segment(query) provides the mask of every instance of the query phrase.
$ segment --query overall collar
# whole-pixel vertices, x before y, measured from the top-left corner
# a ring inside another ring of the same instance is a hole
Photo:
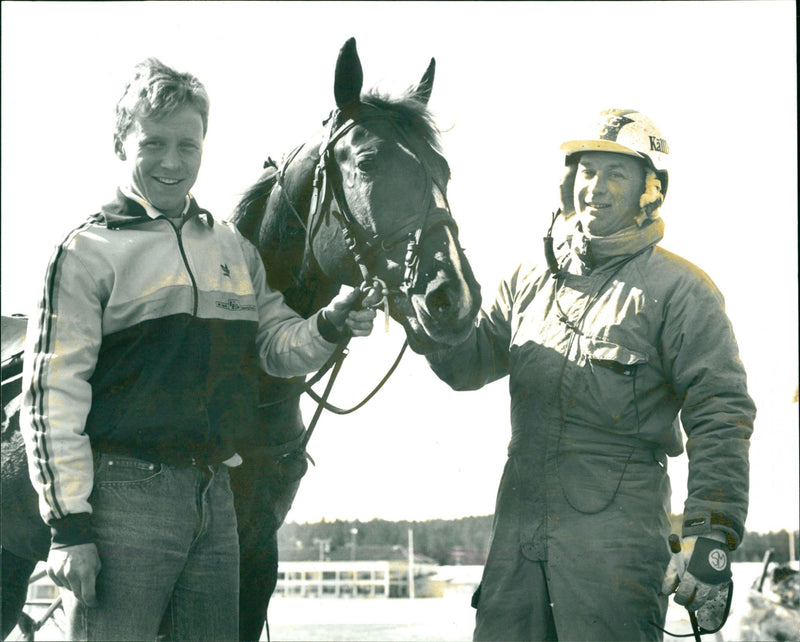
[[[654,246],[663,238],[665,226],[663,221],[659,216],[646,221],[641,227],[634,225],[623,229],[609,236],[592,236],[582,230],[580,224],[576,223],[568,242],[571,251],[579,260],[583,267],[589,270],[602,265],[615,258],[622,258],[633,255],[650,246]]]

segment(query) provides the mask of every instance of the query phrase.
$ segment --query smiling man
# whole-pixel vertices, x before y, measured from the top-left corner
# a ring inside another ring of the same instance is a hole
[[[185,209],[187,193],[196,180],[200,167],[204,134],[204,125],[200,113],[192,107],[183,107],[159,120],[141,119],[134,120],[124,138],[116,137],[115,144],[117,156],[128,163],[132,180],[131,187],[154,207],[170,218],[180,217]]]
[[[730,586],[729,550],[738,547],[744,532],[749,486],[748,451],[755,413],[733,332],[719,291],[699,268],[658,246],[666,228],[658,212],[667,192],[669,147],[661,132],[641,112],[614,109],[603,112],[586,136],[565,143],[566,171],[561,187],[562,216],[555,216],[545,240],[544,260],[523,264],[501,288],[493,307],[482,313],[475,331],[463,345],[427,357],[435,373],[455,389],[470,390],[509,375],[512,436],[498,494],[491,547],[480,586],[472,602],[477,607],[475,640],[661,640],[669,593],[676,591],[675,601],[698,613],[700,623],[710,629]],[[688,495],[683,515],[682,542],[668,543],[671,500],[666,458],[683,453],[682,424],[689,461]]]
[[[640,197],[644,190],[644,174],[640,162],[633,158],[618,153],[600,152],[590,152],[582,155],[578,161],[577,173],[575,181],[575,202],[579,220],[584,231],[597,237],[608,236],[634,224],[640,213]]]
[[[215,220],[190,194],[200,168],[209,108],[207,92],[196,78],[149,59],[138,65],[117,106],[114,152],[124,164],[125,176],[114,200],[66,236],[51,257],[41,302],[30,318],[23,376],[24,398],[20,421],[33,483],[39,494],[41,515],[53,532],[47,573],[62,589],[72,640],[156,640],[162,623],[173,640],[238,640],[238,536],[228,470],[248,454],[235,452],[237,437],[255,429],[256,365],[278,377],[300,376],[320,368],[334,351],[336,341],[349,334],[363,336],[371,332],[374,310],[354,310],[359,291],[337,297],[319,313],[306,320],[290,310],[280,293],[270,289],[258,251],[228,222]],[[377,297],[372,292],[363,302],[367,305]]]

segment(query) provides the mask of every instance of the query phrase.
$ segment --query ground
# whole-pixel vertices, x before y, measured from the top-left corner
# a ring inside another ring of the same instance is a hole
[[[448,593],[445,597],[410,600],[402,599],[320,599],[274,598],[270,609],[272,642],[309,641],[407,641],[454,642],[471,640],[474,615],[468,591]],[[741,619],[750,609],[748,598],[752,584],[761,571],[762,563],[741,563],[733,565],[734,593],[730,618],[720,634],[703,638],[708,642],[726,640],[741,640]],[[676,634],[692,633],[686,610],[670,602],[666,628]],[[63,634],[51,620],[35,637],[39,640],[64,640]],[[8,640],[19,640],[18,630],[14,630]],[[665,637],[666,642],[678,642],[681,638]],[[268,640],[265,633],[261,639]]]

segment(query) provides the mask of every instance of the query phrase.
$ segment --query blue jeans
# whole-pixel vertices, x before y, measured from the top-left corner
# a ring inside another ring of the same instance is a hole
[[[172,640],[238,640],[239,551],[236,520],[227,467],[220,464],[219,470],[154,464],[134,458],[102,454],[96,460],[95,483],[90,502],[93,508],[92,524],[102,566],[96,583],[98,607],[87,608],[79,604],[71,593],[64,591],[72,640],[156,640],[160,625],[167,628]]]

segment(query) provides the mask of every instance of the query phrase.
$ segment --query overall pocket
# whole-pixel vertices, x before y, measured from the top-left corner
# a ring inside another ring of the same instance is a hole
[[[583,375],[582,398],[579,402],[588,421],[601,429],[620,434],[636,434],[639,430],[637,377],[641,368],[645,367],[648,361],[647,355],[610,342],[590,338],[585,341],[584,347],[586,358]]]

